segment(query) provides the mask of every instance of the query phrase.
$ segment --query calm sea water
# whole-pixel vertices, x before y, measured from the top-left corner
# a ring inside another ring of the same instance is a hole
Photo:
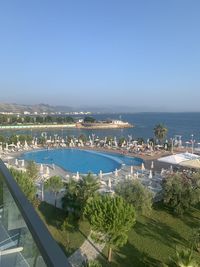
[[[52,130],[48,131],[48,134],[53,136],[55,134],[62,136],[70,135],[79,136],[80,134],[84,134],[88,136],[93,133],[97,136],[109,136],[109,135],[118,137],[131,135],[135,138],[142,137],[146,139],[153,137],[153,129],[155,125],[159,123],[163,123],[169,130],[168,134],[168,138],[173,137],[176,135],[181,135],[183,140],[186,141],[191,139],[191,134],[193,134],[196,142],[200,142],[200,113],[137,113],[133,114],[107,114],[95,115],[95,117],[100,120],[109,118],[112,119],[119,119],[130,122],[136,126],[130,129],[123,129],[101,130],[92,130],[72,129],[68,129]],[[41,131],[35,131],[25,130],[23,131],[17,131],[18,134],[23,133],[27,134],[31,134],[34,136],[39,136],[41,133]],[[9,135],[13,133],[13,131],[5,131],[4,134]]]

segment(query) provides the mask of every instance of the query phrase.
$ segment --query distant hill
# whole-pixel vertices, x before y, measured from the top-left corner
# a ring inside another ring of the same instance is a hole
[[[65,107],[51,106],[47,104],[28,105],[24,105],[13,103],[0,103],[0,112],[9,112],[18,113],[22,113],[25,111],[27,111],[31,113],[36,112],[40,113],[47,112],[47,113],[54,112],[69,112],[74,110],[70,107]]]
[[[27,111],[31,113],[36,112],[40,113],[47,112],[45,113],[56,112],[66,113],[69,112],[82,112],[80,111],[86,112],[91,111],[89,112],[96,113],[128,113],[147,112],[156,112],[155,108],[153,107],[131,106],[103,106],[105,105],[99,106],[90,106],[84,105],[76,107],[64,106],[55,105],[55,106],[50,105],[46,104],[26,105],[27,104],[21,105],[23,104],[9,103],[0,103],[0,112],[7,112],[22,113],[25,111]],[[159,109],[163,111],[161,112],[167,112],[168,110],[163,107]]]

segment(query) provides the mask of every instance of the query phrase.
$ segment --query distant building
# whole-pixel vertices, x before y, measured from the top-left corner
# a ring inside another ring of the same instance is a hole
[[[128,122],[124,122],[120,120],[112,120],[112,124],[119,125],[123,125],[130,124]]]
[[[31,112],[27,111],[22,112],[25,114],[23,115],[30,115],[30,113]]]

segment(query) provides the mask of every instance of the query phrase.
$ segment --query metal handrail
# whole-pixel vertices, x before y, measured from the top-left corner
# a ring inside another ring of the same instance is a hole
[[[31,204],[27,199],[19,187],[17,183],[1,159],[0,162],[0,172],[16,204],[19,209],[34,240],[45,262],[48,267],[71,267],[71,265],[67,259],[66,255],[64,253],[52,237],[48,230],[36,212]]]

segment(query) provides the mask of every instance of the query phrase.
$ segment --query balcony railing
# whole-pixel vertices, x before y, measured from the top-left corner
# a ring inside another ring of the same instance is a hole
[[[5,267],[16,267],[21,266],[39,267],[43,266],[54,267],[71,267],[64,253],[52,237],[44,224],[41,220],[31,204],[27,199],[3,162],[0,159],[0,266]]]

